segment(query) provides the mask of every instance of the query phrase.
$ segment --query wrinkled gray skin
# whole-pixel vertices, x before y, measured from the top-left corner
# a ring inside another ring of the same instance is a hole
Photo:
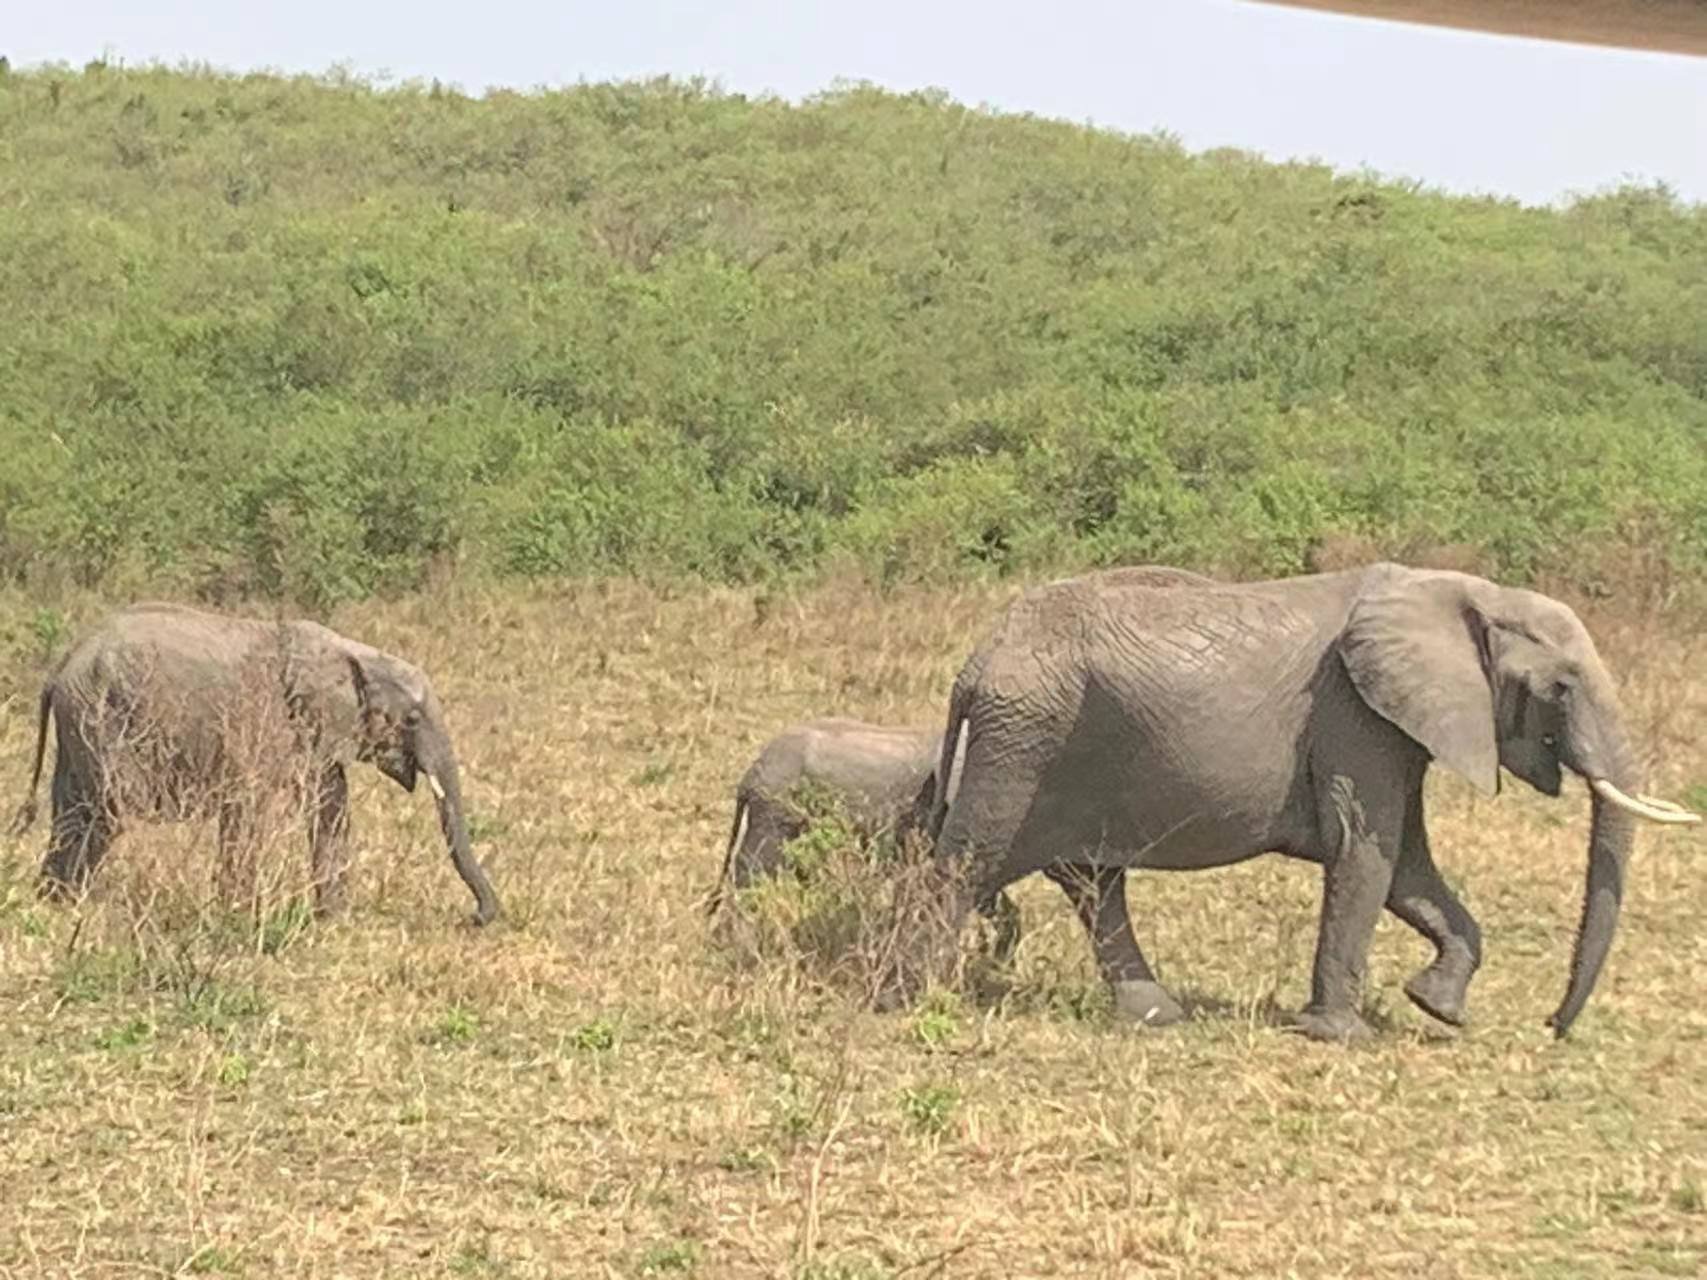
[[[922,913],[909,955],[888,976],[879,1007],[900,1005],[943,966],[969,904],[1060,857],[1113,872],[1130,866],[1182,871],[1231,864],[1270,850],[1323,865],[1324,893],[1310,995],[1297,1027],[1314,1038],[1336,1040],[1368,1034],[1357,1008],[1370,938],[1383,906],[1433,943],[1436,957],[1405,985],[1414,1003],[1448,1024],[1464,1022],[1467,984],[1481,961],[1480,929],[1435,869],[1424,825],[1422,782],[1432,759],[1494,794],[1501,766],[1547,795],[1558,795],[1563,768],[1634,795],[1640,779],[1610,678],[1579,618],[1559,601],[1464,574],[1381,563],[1343,572],[1242,585],[1127,568],[1046,584],[1018,598],[963,667],[953,688],[932,823],[939,868],[936,910]],[[1614,934],[1635,825],[1631,813],[1601,796],[1594,793],[1585,896],[1565,997],[1548,1023],[1563,1037],[1592,990]],[[1123,1016],[1157,1025],[1183,1016],[1135,942],[1123,895],[1103,893],[1090,927],[1097,962]],[[964,762],[957,777],[948,767],[964,733]]]
[[[736,808],[721,875],[708,903],[711,915],[719,911],[729,887],[738,890],[779,872],[785,845],[805,831],[807,823],[788,798],[803,782],[818,785],[838,795],[861,837],[869,840],[889,831],[898,842],[929,827],[944,734],[937,730],[883,726],[846,718],[824,718],[795,725],[767,742],[738,784]],[[1080,864],[1051,864],[1042,871],[1064,891],[1088,929],[1093,927],[1109,896],[1124,902],[1124,867],[1101,868]],[[1010,957],[1020,938],[1020,912],[1005,892],[980,898],[976,909],[994,925],[993,956],[1000,962]]]
[[[410,792],[425,774],[454,866],[476,898],[475,923],[486,924],[498,914],[498,902],[472,851],[461,799],[458,764],[440,707],[425,675],[416,666],[309,621],[268,622],[213,614],[171,604],[142,603],[114,613],[83,636],[65,655],[41,694],[36,754],[29,792],[12,827],[19,834],[33,822],[50,714],[56,727],[51,840],[41,873],[43,894],[60,897],[82,893],[125,820],[169,821],[218,816],[222,859],[228,869],[235,849],[252,831],[257,787],[287,786],[307,811],[317,909],[324,914],[341,908],[347,867],[347,765],[367,760]]]

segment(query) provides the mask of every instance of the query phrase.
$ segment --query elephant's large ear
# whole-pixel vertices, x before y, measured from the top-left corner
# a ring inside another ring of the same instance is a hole
[[[370,692],[367,674],[360,659],[352,654],[346,654],[346,660],[358,707],[366,710],[370,700]]]
[[[347,749],[344,744],[355,740],[361,715],[362,697],[359,689],[352,689],[352,674],[344,654],[328,647],[314,634],[297,628],[285,636],[284,690],[287,708],[304,740],[312,743],[320,750],[341,753]]]
[[[1434,758],[1489,795],[1498,791],[1499,754],[1494,721],[1493,695],[1485,659],[1485,625],[1466,587],[1475,580],[1456,574],[1411,571],[1393,566],[1371,571],[1354,606],[1339,645],[1342,660],[1359,695],[1373,709],[1427,749]]]

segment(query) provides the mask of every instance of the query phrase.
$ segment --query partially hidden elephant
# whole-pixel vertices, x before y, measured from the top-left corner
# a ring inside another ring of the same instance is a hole
[[[741,890],[782,870],[786,845],[806,831],[810,822],[800,806],[806,789],[818,789],[841,805],[859,837],[868,841],[888,833],[899,843],[929,817],[942,734],[936,730],[884,726],[846,718],[821,718],[793,725],[766,741],[737,784],[735,810],[721,874],[709,903],[713,913],[721,907],[726,890]]]
[[[1437,1020],[1464,1023],[1467,985],[1481,960],[1480,928],[1435,868],[1424,823],[1423,779],[1436,761],[1493,795],[1503,768],[1546,795],[1558,795],[1564,769],[1584,777],[1593,795],[1586,884],[1566,992],[1548,1024],[1562,1038],[1591,994],[1614,935],[1637,817],[1663,823],[1698,823],[1698,815],[1640,794],[1639,768],[1610,678],[1581,619],[1561,601],[1458,572],[1424,571],[1385,561],[1340,572],[1242,584],[1137,568],[1096,572],[1032,588],[1009,606],[959,672],[950,699],[929,828],[937,858],[922,901],[895,904],[910,929],[909,944],[879,985],[878,1007],[904,1005],[946,965],[968,906],[1060,858],[1107,873],[1138,867],[1181,871],[1226,865],[1271,851],[1321,864],[1324,886],[1310,997],[1294,1027],[1312,1038],[1341,1041],[1369,1034],[1358,1007],[1371,934],[1383,906],[1433,944],[1436,956],[1405,984],[1409,998]],[[1184,1016],[1136,944],[1123,894],[1101,894],[1086,921],[1100,972],[1123,1018],[1163,1025]]]
[[[806,832],[809,822],[799,803],[802,787],[812,787],[839,802],[861,840],[871,841],[886,833],[899,842],[926,830],[934,804],[943,737],[941,730],[880,725],[849,718],[828,717],[795,724],[766,742],[737,785],[735,810],[720,876],[707,902],[712,916],[720,912],[730,891],[743,889],[784,869],[786,844]],[[1090,926],[1103,901],[1124,894],[1124,869],[1052,864],[1043,868]],[[1022,933],[1019,909],[1005,892],[995,892],[975,904],[993,928],[992,955],[998,962],[1010,958]]]
[[[33,823],[50,716],[56,727],[56,753],[51,785],[52,831],[40,878],[44,895],[62,898],[82,892],[126,821],[218,818],[221,860],[228,864],[251,833],[265,792],[283,790],[306,812],[317,912],[327,915],[343,906],[349,828],[346,769],[353,761],[370,762],[410,793],[422,777],[436,800],[439,823],[455,868],[476,899],[474,923],[485,925],[499,914],[499,902],[472,850],[461,793],[458,762],[441,707],[424,672],[410,663],[305,619],[274,622],[210,613],[175,604],[147,602],[111,614],[72,644],[42,688],[30,790],[11,827],[19,835]]]

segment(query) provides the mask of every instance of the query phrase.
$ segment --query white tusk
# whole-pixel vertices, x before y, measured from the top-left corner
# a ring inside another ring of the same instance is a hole
[[[1658,823],[1683,824],[1701,823],[1701,816],[1668,802],[1659,802],[1627,796],[1609,781],[1603,778],[1597,778],[1590,781],[1592,790],[1607,801],[1633,814]]]
[[[1639,792],[1636,798],[1644,803],[1657,808],[1678,812],[1688,812],[1680,806],[1672,802],[1659,798],[1650,796]]]
[[[434,774],[426,772],[425,776],[430,789],[437,800],[443,802],[446,797],[445,790]]]

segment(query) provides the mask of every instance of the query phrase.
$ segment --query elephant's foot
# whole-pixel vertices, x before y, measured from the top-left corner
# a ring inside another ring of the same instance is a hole
[[[1115,1015],[1119,1020],[1137,1025],[1157,1027],[1175,1024],[1184,1020],[1186,1015],[1183,1009],[1158,982],[1142,980],[1127,980],[1110,983],[1110,989],[1113,996]]]
[[[1466,994],[1467,976],[1459,976],[1449,972],[1436,965],[1432,965],[1415,974],[1405,985],[1404,991],[1414,1004],[1433,1017],[1454,1027],[1462,1027],[1466,1020]]]
[[[913,1002],[914,995],[911,984],[905,982],[895,975],[887,975],[880,981],[872,998],[872,1009],[879,1013],[893,1013],[909,1007]]]
[[[1372,1037],[1373,1032],[1366,1022],[1351,1008],[1324,1009],[1311,1007],[1303,1010],[1295,1018],[1291,1029],[1311,1039],[1326,1042],[1343,1043],[1366,1040]]]
[[[1002,892],[979,904],[978,911],[988,924],[992,935],[989,945],[989,956],[998,965],[1005,965],[1010,961],[1022,936],[1022,925],[1019,910],[1006,893]]]
[[[72,882],[50,873],[43,873],[37,880],[37,895],[43,901],[62,905],[74,902],[80,894]]]
[[[894,1013],[911,1007],[922,993],[926,985],[924,972],[916,962],[906,957],[898,957],[882,966],[877,975],[871,998],[871,1007],[878,1013]]]

